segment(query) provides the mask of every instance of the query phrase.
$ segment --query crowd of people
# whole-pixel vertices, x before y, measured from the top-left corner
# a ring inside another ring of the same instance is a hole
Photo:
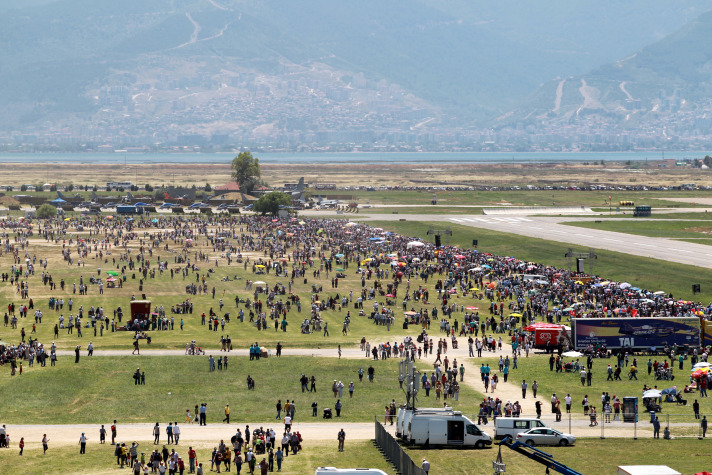
[[[500,359],[499,370],[480,369],[486,391],[495,392],[500,381],[507,382],[509,371],[517,368],[517,359],[532,349],[531,335],[520,328],[536,320],[556,323],[575,318],[604,317],[709,317],[712,305],[680,300],[667,293],[650,291],[595,276],[582,277],[565,269],[451,246],[436,247],[420,240],[340,219],[274,219],[257,216],[140,217],[131,219],[82,218],[83,233],[74,232],[79,221],[47,220],[30,225],[11,218],[2,223],[4,253],[13,256],[4,281],[14,288],[21,305],[10,303],[3,322],[17,341],[0,346],[0,364],[9,364],[13,373],[22,371],[22,363],[45,365],[45,360],[56,361],[55,342],[48,348],[26,331],[34,315],[34,325],[53,324],[55,337],[79,338],[84,330],[99,338],[106,332],[126,331],[122,308],[108,309],[86,303],[99,294],[102,269],[85,269],[93,256],[115,271],[122,282],[136,282],[141,290],[159,275],[181,280],[190,294],[217,295],[211,278],[223,261],[245,277],[245,289],[231,288],[239,318],[219,317],[212,307],[200,317],[215,333],[247,320],[256,331],[297,332],[311,335],[315,342],[329,337],[327,312],[338,314],[343,335],[348,335],[353,318],[368,318],[385,333],[398,324],[420,326],[418,340],[369,342],[362,338],[361,349],[372,360],[403,356],[415,359],[436,353],[434,371],[422,381],[426,398],[432,390],[437,398],[458,400],[464,368],[448,358],[446,349],[458,346],[458,337],[466,337],[470,356],[502,350],[503,339],[512,346],[512,354]],[[253,469],[262,450],[268,467],[280,466],[286,447],[298,452],[301,436],[288,430],[278,445],[271,430],[245,435],[217,448],[210,462],[216,468],[245,463]],[[179,469],[184,460],[174,452],[145,455],[132,445],[118,445],[118,461],[140,462],[142,470]],[[77,282],[56,282],[46,256],[36,256],[33,239],[55,244],[67,268],[79,268]],[[167,315],[162,306],[154,308],[158,317],[147,330],[173,331],[180,316],[193,314],[193,301],[187,298]],[[491,417],[522,414],[521,404],[489,397],[480,404],[478,416],[484,424]],[[550,359],[551,370],[580,374],[582,385],[591,385],[592,369],[576,360],[565,362],[560,352],[569,348],[564,343]],[[673,347],[670,361],[652,365],[656,378],[672,380]],[[298,296],[297,285],[312,284],[311,299]],[[40,303],[34,289],[44,285],[52,296]],[[264,353],[256,342],[250,349],[250,360],[259,360]],[[203,354],[194,339],[186,345],[186,354]],[[313,390],[315,377],[302,377],[302,390]],[[220,338],[221,351],[229,352],[233,346],[229,336]],[[611,379],[618,380],[627,361],[612,368]],[[637,380],[638,362],[634,360],[626,375]],[[707,353],[703,349],[693,351],[694,360],[706,361]],[[609,404],[615,415],[617,398],[602,402],[605,415]],[[484,309],[465,304],[466,298],[487,303]],[[356,276],[355,285],[344,286],[345,275]],[[228,356],[219,356],[217,368],[227,367]],[[552,412],[561,414],[561,401],[552,401]],[[336,380],[336,393],[341,397],[344,385]],[[371,382],[376,369],[370,365],[366,374]],[[209,370],[216,369],[215,359],[209,356]],[[221,298],[215,306],[222,314],[224,304]],[[439,339],[428,333],[438,328]],[[270,284],[259,278],[281,280]],[[523,399],[529,386],[522,385]],[[597,409],[589,404],[587,414]]]

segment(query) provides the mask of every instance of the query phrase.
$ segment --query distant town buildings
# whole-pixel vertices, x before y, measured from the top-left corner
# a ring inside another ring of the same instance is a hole
[[[198,70],[194,76],[177,78],[160,73],[145,76],[153,79],[121,80],[99,87],[94,93],[96,112],[83,116],[68,116],[12,130],[0,130],[0,152],[76,151],[142,153],[156,151],[186,152],[232,150],[243,146],[258,151],[485,151],[499,152],[552,151],[702,150],[712,146],[712,99],[694,106],[686,105],[678,92],[660,95],[655,113],[640,114],[632,125],[619,115],[591,111],[574,117],[552,114],[532,120],[515,121],[496,127],[479,127],[445,112],[408,93],[396,84],[368,79],[361,73],[351,77],[335,76],[330,70],[312,71],[295,70],[290,74],[269,76],[248,72],[229,72],[218,75]],[[640,104],[631,104],[630,108],[641,108]]]

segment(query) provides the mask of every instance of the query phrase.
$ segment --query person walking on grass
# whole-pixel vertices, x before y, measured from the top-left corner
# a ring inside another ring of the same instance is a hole
[[[707,421],[706,416],[703,416],[700,425],[701,423],[702,437],[704,438],[706,437],[706,433],[708,424]]]
[[[46,455],[46,453],[48,449],[48,444],[49,440],[46,435],[47,434],[43,434],[42,442],[43,450],[43,455]]]
[[[337,438],[338,442],[338,451],[340,452],[344,452],[344,446],[346,434],[342,427],[342,429],[338,432]]]
[[[84,432],[82,432],[78,443],[80,446],[80,454],[85,454],[86,447],[86,443],[87,439]]]

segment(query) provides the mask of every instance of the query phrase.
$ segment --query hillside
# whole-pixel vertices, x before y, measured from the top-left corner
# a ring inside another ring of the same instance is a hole
[[[712,83],[709,76],[712,71],[712,46],[707,39],[712,31],[712,12],[707,12],[672,34],[622,59],[591,70],[585,74],[556,79],[543,85],[527,100],[511,112],[500,117],[501,122],[557,127],[588,123],[595,123],[602,129],[606,127],[620,127],[624,130],[650,125],[674,133],[684,128],[709,130],[712,123]]]
[[[0,106],[7,112],[0,117],[0,139],[14,131],[35,136],[63,137],[65,141],[114,142],[142,144],[216,137],[220,140],[273,140],[278,145],[292,145],[301,141],[369,142],[376,133],[394,134],[394,141],[404,140],[406,134],[428,130],[444,133],[481,123],[515,106],[551,77],[581,73],[641,47],[671,32],[706,7],[712,8],[712,0],[670,2],[634,0],[614,0],[593,8],[585,2],[556,0],[537,6],[525,1],[474,4],[466,1],[408,0],[346,2],[341,0],[308,0],[300,3],[277,0],[123,0],[34,0],[0,7]]]

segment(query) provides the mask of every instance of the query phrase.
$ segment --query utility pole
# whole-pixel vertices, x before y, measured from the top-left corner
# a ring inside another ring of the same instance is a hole
[[[417,400],[417,395],[420,388],[420,380],[418,376],[420,374],[416,370],[414,363],[410,358],[407,357],[399,362],[399,377],[403,377],[405,392],[406,390],[406,409],[415,409]]]

